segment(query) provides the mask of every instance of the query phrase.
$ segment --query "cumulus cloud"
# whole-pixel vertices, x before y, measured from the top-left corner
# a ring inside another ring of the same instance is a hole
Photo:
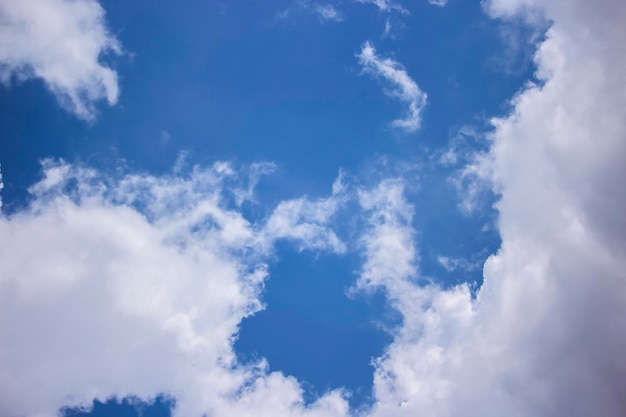
[[[390,58],[382,58],[377,55],[375,49],[368,40],[363,46],[357,57],[365,72],[381,80],[386,84],[385,93],[390,96],[405,102],[408,106],[407,114],[405,118],[396,120],[392,122],[392,126],[401,128],[408,132],[416,131],[420,127],[421,121],[421,112],[427,101],[427,94],[421,90],[417,84],[408,74],[402,65],[396,61]]]
[[[268,274],[265,262],[274,240],[285,237],[299,242],[300,248],[336,248],[337,242],[322,243],[331,235],[323,225],[333,211],[332,197],[318,201],[298,200],[297,209],[286,210],[282,204],[270,215],[270,220],[251,223],[237,210],[235,190],[247,188],[246,180],[254,182],[260,167],[239,171],[227,163],[217,163],[207,168],[194,167],[186,172],[159,177],[133,173],[118,179],[107,178],[92,169],[49,160],[44,162],[44,177],[30,189],[33,199],[30,207],[0,221],[0,415],[54,416],[61,406],[89,405],[94,398],[133,395],[147,399],[164,392],[176,398],[176,415],[300,415],[315,416],[344,415],[348,405],[339,391],[329,393],[305,408],[300,387],[294,379],[278,373],[268,373],[264,361],[244,367],[237,364],[232,345],[241,319],[262,308],[258,296]],[[292,234],[276,227],[276,223],[293,225]],[[333,195],[342,193],[337,185]]]
[[[558,1],[548,2],[492,0],[485,5],[494,16],[510,17],[520,13],[534,23],[539,15],[553,22],[535,57],[540,85],[529,85],[514,98],[512,114],[494,121],[490,149],[475,163],[477,175],[483,176],[500,196],[497,206],[502,247],[484,264],[484,284],[474,299],[466,284],[445,291],[434,285],[406,286],[407,276],[419,277],[419,271],[383,270],[391,278],[381,282],[402,283],[400,293],[390,285],[387,290],[405,319],[385,355],[376,362],[374,416],[434,415],[443,416],[526,416],[599,415],[617,417],[626,414],[626,362],[622,353],[626,347],[626,323],[619,318],[626,316],[626,225],[622,214],[626,206],[626,193],[620,181],[626,177],[625,108],[626,47],[619,39],[623,36],[626,9],[620,1]],[[406,264],[403,256],[387,265]],[[390,218],[404,218],[401,212]]]
[[[85,120],[93,120],[96,113],[94,102],[105,99],[110,106],[116,103],[119,95],[117,73],[100,59],[107,54],[119,54],[123,51],[118,41],[106,28],[104,10],[96,0],[0,0],[0,79],[7,86],[13,78],[20,81],[32,78],[40,78],[64,108]]]

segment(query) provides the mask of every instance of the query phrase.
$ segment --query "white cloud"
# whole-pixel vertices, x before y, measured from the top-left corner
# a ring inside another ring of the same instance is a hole
[[[484,138],[485,133],[481,133],[477,128],[469,125],[465,125],[457,129],[451,137],[447,148],[438,154],[434,155],[440,164],[444,166],[454,166],[461,163],[466,164],[474,157],[477,148],[485,148],[487,144]]]
[[[2,196],[2,192],[4,188],[4,184],[2,179],[1,164],[0,167],[0,211],[2,208],[2,203],[3,201]]]
[[[385,91],[387,95],[397,98],[407,104],[408,108],[406,117],[402,119],[398,119],[392,122],[392,126],[401,128],[409,132],[415,131],[420,128],[421,120],[421,112],[427,101],[427,94],[423,92],[415,82],[408,74],[402,65],[390,58],[380,58],[376,53],[376,51],[369,41],[363,45],[361,52],[357,56],[365,72],[377,78],[382,78],[389,86]]]
[[[398,2],[390,0],[356,0],[358,3],[375,5],[378,9],[380,13],[386,14],[385,25],[381,37],[384,38],[388,37],[392,35],[392,28],[396,28],[396,24],[392,24],[392,12],[396,12],[400,15],[405,16],[410,14],[409,10],[405,8]]]
[[[336,253],[343,253],[346,249],[345,243],[340,240],[330,226],[331,221],[338,210],[348,197],[344,195],[345,189],[341,173],[333,185],[333,192],[330,197],[313,201],[305,197],[281,202],[268,219],[264,229],[265,237],[271,241],[280,238],[296,241],[303,248],[327,249]]]
[[[314,5],[312,10],[318,14],[322,20],[336,22],[340,22],[344,20],[343,16],[333,5],[329,4],[323,5]]]
[[[368,217],[367,224],[365,231],[360,239],[365,258],[363,266],[356,288],[361,289],[368,289],[385,288],[393,293],[398,292],[394,287],[407,285],[404,281],[416,275],[417,254],[413,246],[414,232],[411,223],[413,215],[413,207],[404,199],[404,181],[400,179],[389,179],[381,181],[376,188],[359,190],[358,195],[360,205]]]
[[[520,12],[535,20],[542,12],[553,23],[535,58],[543,85],[531,85],[517,95],[511,116],[492,121],[495,127],[489,152],[476,165],[479,174],[491,182],[501,197],[497,205],[502,246],[498,252],[487,260],[484,267],[484,284],[474,300],[466,284],[445,291],[431,286],[404,286],[401,293],[389,290],[405,320],[385,355],[376,363],[374,416],[527,416],[599,415],[615,417],[626,415],[626,361],[623,355],[626,345],[626,295],[626,226],[623,215],[626,204],[626,192],[622,183],[626,175],[626,142],[622,141],[626,130],[626,46],[622,41],[626,19],[626,7],[619,1],[558,1],[541,3],[541,12],[528,10],[540,2],[494,0],[487,4],[488,10],[507,17]],[[402,283],[415,272],[395,274],[395,281]]]
[[[247,187],[234,190],[236,204],[240,206],[246,201],[250,201],[254,202],[255,200],[254,192],[259,182],[263,176],[273,173],[277,169],[276,164],[268,162],[260,162],[251,164],[248,170],[248,182]]]
[[[249,176],[222,162],[205,169],[196,167],[173,176],[128,175],[118,180],[104,177],[92,169],[45,160],[43,180],[31,187],[33,201],[30,207],[9,217],[0,218],[0,415],[55,416],[60,406],[89,405],[94,398],[133,395],[146,399],[163,392],[176,397],[175,415],[276,416],[345,416],[348,406],[339,391],[331,392],[305,408],[300,387],[294,379],[278,373],[268,373],[265,362],[243,367],[237,364],[232,346],[241,319],[261,308],[258,296],[267,275],[265,260],[274,239],[285,237],[298,240],[300,247],[336,248],[337,242],[323,242],[330,235],[324,227],[325,217],[332,214],[331,198],[312,202],[301,199],[293,233],[279,234],[273,226],[286,213],[281,204],[267,222],[249,223],[230,202],[241,178]],[[252,183],[260,167],[252,167]],[[334,196],[342,191],[338,184]],[[308,228],[309,215],[314,226]]]
[[[437,261],[446,271],[451,272],[458,270],[470,271],[475,270],[481,267],[481,262],[474,262],[468,259],[464,258],[458,258],[450,257],[439,255],[437,257]]]
[[[107,53],[121,54],[121,45],[108,31],[105,24],[105,12],[96,0],[0,0],[0,78],[4,84],[10,84],[12,77],[22,80],[33,78],[41,78],[63,107],[85,120],[93,120],[96,112],[94,102],[104,99],[111,105],[117,102],[119,91],[117,73],[101,61],[101,57]]]
[[[344,16],[333,4],[321,4],[307,0],[298,0],[292,4],[292,5],[276,14],[276,20],[283,20],[292,16],[304,12],[315,15],[319,18],[321,22],[332,22],[336,23],[344,21]]]
[[[357,0],[357,2],[367,4],[373,4],[378,8],[380,12],[388,13],[394,11],[398,12],[404,15],[410,14],[408,13],[410,12],[399,3],[391,0]]]
[[[497,185],[493,180],[493,173],[491,161],[490,162],[491,155],[483,152],[474,152],[469,155],[469,160],[466,165],[450,178],[451,183],[455,186],[460,196],[460,200],[458,206],[461,212],[468,215],[472,214],[480,207],[487,192],[493,190],[497,191]]]
[[[445,6],[448,2],[448,0],[428,0],[429,4],[430,4],[441,7]]]

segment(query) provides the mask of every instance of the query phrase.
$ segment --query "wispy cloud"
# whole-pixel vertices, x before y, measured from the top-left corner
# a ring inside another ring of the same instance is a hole
[[[269,166],[263,165],[240,170],[223,161],[208,167],[178,168],[175,175],[153,176],[133,173],[114,180],[92,169],[59,161],[45,160],[43,179],[30,188],[32,205],[11,218],[0,216],[0,292],[2,311],[0,318],[0,383],[0,415],[55,416],[61,406],[88,406],[94,398],[133,395],[147,399],[162,391],[176,395],[176,415],[195,416],[210,414],[246,416],[265,415],[305,415],[346,416],[348,406],[340,391],[332,391],[305,407],[298,382],[279,373],[269,373],[265,361],[244,366],[237,363],[233,348],[234,336],[242,319],[262,308],[259,297],[267,272],[266,262],[276,239],[293,239],[301,250],[342,250],[328,225],[344,190],[338,180],[330,197],[317,200],[299,199],[279,204],[267,219],[252,224],[232,203],[239,189],[247,190]]]
[[[42,80],[64,108],[85,120],[93,120],[96,114],[95,101],[106,100],[110,106],[116,103],[119,95],[117,73],[101,61],[103,54],[120,54],[122,50],[118,40],[106,29],[105,12],[96,0],[26,0],[20,1],[0,0],[0,78],[4,84],[10,84],[12,79],[22,80],[37,78]]]
[[[448,0],[428,0],[429,4],[431,4],[437,6],[443,7],[444,6],[448,3]]]
[[[2,174],[1,165],[0,166],[0,213],[2,208],[3,203],[2,192],[4,188],[4,183],[2,178]]]
[[[298,0],[292,4],[292,5],[276,14],[277,20],[284,20],[299,14],[304,13],[312,14],[318,17],[321,22],[333,22],[335,23],[344,21],[344,15],[333,5],[328,3],[323,4],[308,0]]]
[[[421,90],[417,84],[408,74],[404,67],[396,61],[390,58],[382,58],[377,55],[375,49],[368,40],[363,46],[357,57],[365,72],[384,82],[386,94],[405,102],[408,106],[406,117],[392,122],[392,126],[401,128],[408,132],[416,131],[421,126],[421,112],[427,102],[427,94]]]
[[[401,14],[408,15],[409,11],[405,8],[398,2],[391,0],[357,0],[357,2],[365,4],[372,4],[376,6],[381,12],[388,13],[394,11],[401,13]]]
[[[332,186],[333,191],[331,197],[312,200],[305,197],[281,202],[268,219],[263,232],[265,237],[271,241],[281,238],[295,241],[300,248],[312,248],[323,249],[342,254],[346,249],[346,244],[339,239],[331,227],[333,218],[346,200],[344,183],[343,185],[341,174]]]
[[[626,65],[626,50],[616,33],[623,33],[626,10],[618,1],[591,2],[581,1],[554,1],[540,10],[553,24],[535,57],[542,86],[531,85],[514,98],[511,115],[493,120],[494,131],[485,158],[473,161],[470,171],[490,182],[502,199],[496,204],[502,247],[484,264],[484,282],[474,301],[466,284],[447,290],[430,287],[407,287],[395,298],[413,301],[397,304],[405,319],[385,357],[378,361],[375,381],[376,403],[373,417],[433,414],[444,416],[549,416],[595,414],[616,417],[626,414],[622,392],[626,383],[626,363],[622,353],[626,347],[626,323],[615,318],[626,315],[626,255],[626,227],[622,217],[626,201],[624,190],[626,143],[621,139],[626,131],[623,76]],[[494,0],[485,4],[497,16],[526,16],[529,2],[522,0]],[[406,282],[400,273],[395,279]]]
[[[358,3],[375,5],[379,12],[386,15],[384,28],[381,37],[384,38],[393,36],[392,30],[398,26],[399,21],[396,17],[397,15],[406,16],[410,14],[409,10],[404,7],[398,2],[391,0],[356,0]],[[400,22],[399,27],[404,27]]]
[[[172,136],[168,131],[164,130],[159,130],[158,132],[160,139],[161,144],[165,144],[169,143],[172,139]]]
[[[467,125],[458,129],[450,139],[448,146],[442,151],[433,155],[439,164],[446,167],[454,167],[455,171],[450,176],[448,180],[456,189],[459,199],[458,209],[466,215],[472,214],[482,207],[486,196],[493,195],[494,187],[493,178],[488,150],[490,144],[487,133],[492,127],[484,127],[478,128]]]
[[[475,262],[465,258],[457,258],[444,256],[440,255],[441,256],[437,256],[437,261],[446,271],[451,272],[458,270],[467,271],[472,271],[477,269],[482,266],[482,262]]]
[[[322,5],[316,5],[312,6],[312,10],[318,14],[322,20],[336,22],[340,22],[344,20],[343,16],[333,5],[329,4]]]
[[[357,2],[367,4],[373,4],[382,12],[389,13],[387,12],[395,11],[405,15],[407,15],[410,13],[407,9],[402,6],[400,2],[391,0],[356,0]],[[448,0],[428,0],[428,3],[434,5],[442,7],[448,3]]]

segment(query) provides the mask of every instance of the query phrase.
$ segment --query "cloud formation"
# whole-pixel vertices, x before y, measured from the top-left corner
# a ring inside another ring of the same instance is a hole
[[[322,23],[329,22],[336,23],[344,21],[344,14],[333,5],[329,3],[325,4],[316,3],[309,0],[298,0],[287,8],[281,11],[276,14],[276,19],[281,20],[286,19],[295,14],[306,12],[306,13],[316,15]]]
[[[363,46],[357,57],[364,71],[369,74],[378,79],[382,79],[385,84],[385,93],[404,102],[408,105],[406,118],[394,120],[391,125],[402,129],[408,132],[416,131],[421,126],[421,112],[427,101],[427,94],[421,90],[417,84],[408,74],[402,65],[396,61],[390,58],[382,58],[377,55],[375,49],[368,40]]]
[[[384,355],[375,361],[374,406],[366,414],[372,417],[429,415],[499,417],[626,416],[626,321],[626,223],[624,219],[626,164],[626,46],[622,41],[626,9],[620,1],[557,0],[540,6],[531,0],[493,0],[485,5],[493,17],[505,18],[522,14],[531,23],[538,12],[553,23],[534,58],[540,83],[527,85],[513,100],[511,114],[494,120],[489,149],[472,161],[473,173],[496,191],[502,247],[484,264],[484,283],[474,298],[467,283],[446,289],[421,277],[413,207],[405,195],[406,179],[392,178],[351,190],[339,176],[328,198],[300,198],[279,203],[267,218],[252,223],[238,211],[242,200],[252,196],[250,183],[269,167],[256,167],[242,173],[226,162],[163,177],[135,174],[114,180],[90,169],[53,161],[44,162],[44,178],[32,187],[32,206],[0,221],[0,415],[53,416],[62,405],[89,404],[93,398],[133,394],[147,399],[163,391],[177,398],[177,416],[346,416],[351,414],[340,390],[330,392],[306,406],[297,380],[277,372],[269,373],[265,362],[241,367],[231,346],[242,318],[261,309],[258,295],[268,274],[265,263],[276,239],[291,239],[303,250],[360,250],[362,263],[354,291],[383,291],[403,319]],[[344,242],[333,229],[333,215],[346,208],[345,199],[355,199],[363,225],[355,242]],[[414,83],[395,61],[378,59],[370,45],[369,65],[401,94]]]
[[[101,61],[102,56],[108,54],[122,54],[121,46],[115,37],[107,30],[105,22],[105,12],[96,0],[0,0],[0,80],[8,86],[13,78],[21,81],[33,78],[41,79],[49,90],[55,95],[61,106],[85,120],[93,120],[96,112],[94,103],[99,100],[106,100],[110,106],[116,103],[119,95],[118,79],[115,71]]]
[[[330,198],[314,201],[305,198],[281,203],[268,220],[252,223],[242,216],[236,204],[241,189],[248,190],[260,167],[238,171],[225,162],[161,177],[133,173],[118,180],[102,176],[92,169],[49,160],[44,162],[44,178],[30,189],[33,199],[31,207],[9,217],[0,217],[0,399],[0,415],[55,416],[60,406],[89,405],[94,398],[133,395],[148,399],[161,392],[176,397],[176,415],[285,415],[344,415],[347,406],[340,392],[331,392],[305,409],[297,381],[278,373],[269,374],[263,361],[246,367],[238,365],[232,347],[240,320],[262,308],[258,297],[268,273],[265,262],[276,239],[288,238],[303,250],[314,248],[336,250],[340,244],[325,225],[337,205],[332,200],[343,191],[338,185]]]
[[[356,0],[360,3],[371,4],[375,5],[378,8],[380,12],[388,13],[392,11],[396,11],[406,16],[410,12],[399,3],[391,0]]]
[[[494,128],[489,151],[476,161],[476,171],[501,196],[497,206],[502,247],[484,264],[484,283],[474,300],[466,284],[445,291],[434,285],[405,287],[399,292],[386,287],[406,320],[383,358],[378,361],[375,382],[376,401],[373,416],[435,415],[442,416],[526,416],[599,415],[617,417],[626,414],[626,361],[621,353],[626,349],[626,323],[619,318],[626,316],[626,224],[621,213],[626,207],[626,194],[620,180],[625,177],[626,127],[624,76],[626,67],[625,46],[619,40],[626,21],[626,8],[619,2],[554,1],[540,5],[537,1],[493,1],[485,5],[494,17],[512,17],[519,13],[532,24],[541,14],[553,23],[535,57],[541,84],[529,85],[514,98],[512,114],[492,121]],[[408,272],[388,270],[386,282],[405,284],[407,275],[419,278],[418,270]],[[387,265],[403,264],[405,256],[401,256]]]
[[[326,21],[339,22],[343,21],[344,19],[343,15],[331,4],[326,4],[322,5],[313,5],[312,10],[318,14],[322,20]]]

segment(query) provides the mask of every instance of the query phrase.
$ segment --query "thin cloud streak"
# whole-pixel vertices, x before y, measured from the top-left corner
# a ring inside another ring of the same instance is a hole
[[[390,96],[400,100],[408,105],[407,114],[405,118],[397,119],[392,122],[392,126],[400,128],[408,132],[413,132],[419,129],[421,122],[421,113],[427,102],[427,95],[408,74],[404,67],[396,61],[390,58],[382,58],[377,55],[375,49],[368,40],[363,46],[357,57],[365,73],[369,74],[378,79],[382,79],[385,86],[385,93]]]
[[[340,22],[344,20],[343,16],[333,5],[329,4],[323,5],[317,5],[313,6],[312,10],[318,14],[322,20],[327,21],[336,22]]]
[[[384,13],[388,13],[394,11],[404,15],[410,14],[408,10],[399,3],[391,0],[357,0],[358,3],[369,4],[373,4],[378,8],[380,12]]]
[[[285,20],[302,13],[306,13],[316,15],[322,23],[330,22],[333,23],[338,23],[345,20],[343,13],[331,4],[321,4],[313,2],[309,0],[299,0],[285,9],[276,13],[276,20]]]

